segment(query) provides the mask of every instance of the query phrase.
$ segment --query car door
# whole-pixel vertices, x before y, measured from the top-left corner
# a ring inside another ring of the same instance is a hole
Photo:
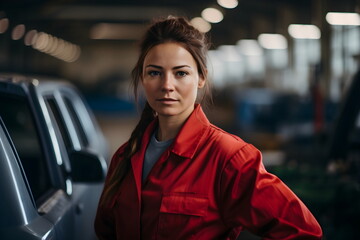
[[[6,225],[1,230],[1,239],[74,239],[74,218],[72,212],[72,205],[66,190],[66,186],[60,173],[63,163],[56,160],[55,154],[49,148],[49,141],[46,140],[47,132],[41,124],[39,117],[34,114],[34,106],[21,86],[13,86],[1,89],[6,91],[0,91],[0,114],[12,139],[14,148],[17,152],[6,156],[8,157],[1,161],[7,161],[8,167],[11,161],[12,167],[10,173],[13,181],[0,181],[4,184],[8,184],[8,192],[12,184],[16,187],[12,194],[2,191],[6,199],[12,196],[21,196],[13,200],[14,208],[18,207],[19,220],[11,224],[14,215],[11,211],[12,204],[7,205],[11,200],[4,201],[2,196],[1,208],[4,213],[1,213],[2,224]],[[17,167],[14,163],[14,157],[18,156]],[[7,165],[1,164],[2,168]],[[9,223],[5,223],[7,218]],[[2,177],[6,176],[1,173]]]
[[[90,111],[86,106],[84,101],[76,90],[71,88],[62,88],[60,92],[62,102],[58,103],[63,105],[61,109],[62,114],[68,114],[70,117],[65,125],[69,126],[72,125],[77,133],[78,140],[81,149],[97,153],[106,160],[108,157],[108,149],[103,135]],[[103,183],[92,184],[90,185],[75,183],[73,188],[81,189],[83,195],[78,194],[78,199],[82,202],[77,207],[76,211],[79,217],[75,219],[77,225],[82,227],[82,229],[89,229],[84,237],[84,231],[75,232],[77,237],[81,238],[86,237],[86,239],[96,239],[96,237],[93,226],[96,211],[98,203],[103,187]]]
[[[38,215],[36,211],[35,205],[29,193],[29,187],[23,176],[23,172],[20,166],[21,165],[6,129],[0,116],[0,190],[2,194],[0,204],[0,237],[5,240],[8,239],[56,239],[55,236],[54,226],[46,219]]]
[[[60,88],[60,94],[65,107],[75,128],[78,133],[77,136],[79,136],[79,141],[82,147],[97,152],[104,157],[107,162],[109,159],[109,150],[108,145],[103,134],[94,117],[91,110],[87,105],[81,94],[77,90],[73,88]]]
[[[71,151],[83,149],[91,151],[96,151],[96,150],[89,148],[90,141],[87,136],[88,132],[83,126],[75,112],[79,110],[72,104],[76,103],[77,98],[69,99],[67,103],[65,103],[58,89],[51,91],[47,91],[43,91],[42,96],[46,104],[48,111],[50,111],[52,116],[51,118],[52,124],[58,126],[59,131],[57,133],[59,141],[63,141],[66,148],[65,150],[69,155]],[[102,189],[102,183],[92,183],[94,184],[72,182],[72,187],[73,189],[71,198],[73,203],[75,215],[75,239],[96,239],[93,224],[97,207],[97,205]],[[88,113],[83,111],[83,116]],[[71,111],[69,111],[69,104],[71,107]]]

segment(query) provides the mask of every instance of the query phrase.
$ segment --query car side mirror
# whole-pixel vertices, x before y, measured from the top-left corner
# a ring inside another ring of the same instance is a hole
[[[103,157],[100,156],[89,151],[79,150],[81,151],[74,150],[69,153],[69,157],[71,165],[71,177],[74,182],[80,182],[95,183],[104,181],[106,174],[106,163]]]

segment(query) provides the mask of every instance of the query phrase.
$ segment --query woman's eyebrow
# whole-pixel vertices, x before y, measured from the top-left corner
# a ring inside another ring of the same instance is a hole
[[[163,67],[157,65],[151,64],[148,65],[144,67],[146,68],[150,68],[149,67],[160,69],[163,69]],[[186,68],[192,68],[188,65],[178,65],[180,66],[176,66],[171,69],[180,69],[185,67]]]
[[[185,68],[183,67],[188,68],[192,68],[188,65],[179,65],[181,66],[176,66],[172,68],[174,69],[176,69]]]
[[[146,68],[153,67],[153,68],[162,69],[162,67],[157,65],[150,64],[144,67]]]

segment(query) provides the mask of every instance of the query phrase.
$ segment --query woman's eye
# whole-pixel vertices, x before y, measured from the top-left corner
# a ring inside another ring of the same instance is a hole
[[[183,71],[178,71],[177,74],[178,76],[183,77],[187,76],[189,74],[187,72]]]
[[[148,74],[149,75],[153,77],[158,76],[161,74],[159,71],[149,71]]]

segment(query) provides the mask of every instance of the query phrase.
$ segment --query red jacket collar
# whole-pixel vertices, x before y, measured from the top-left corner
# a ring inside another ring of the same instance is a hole
[[[210,124],[201,107],[198,103],[193,112],[189,117],[179,132],[177,136],[174,140],[171,151],[176,154],[183,157],[188,158],[192,158],[199,145],[200,141],[203,136],[205,131]]]
[[[195,104],[195,109],[186,121],[175,138],[173,143],[170,147],[170,151],[182,157],[188,158],[192,158],[195,152],[206,129],[210,124],[210,123],[203,111],[200,104]],[[158,123],[158,119],[155,119],[148,127],[145,132],[142,141],[142,145],[145,150],[148,143],[151,135]]]
[[[200,105],[196,104],[194,110],[182,127],[178,134],[174,140],[170,147],[170,151],[179,156],[186,158],[192,158],[199,145],[200,141],[204,134],[206,129],[210,124],[203,111]],[[158,123],[158,119],[156,119],[152,122],[151,122],[144,133],[142,140],[140,149],[134,154],[131,160],[132,167],[139,200],[139,204],[141,204],[141,191],[142,181],[141,179],[142,167],[146,149],[148,144],[150,140],[151,135]]]

